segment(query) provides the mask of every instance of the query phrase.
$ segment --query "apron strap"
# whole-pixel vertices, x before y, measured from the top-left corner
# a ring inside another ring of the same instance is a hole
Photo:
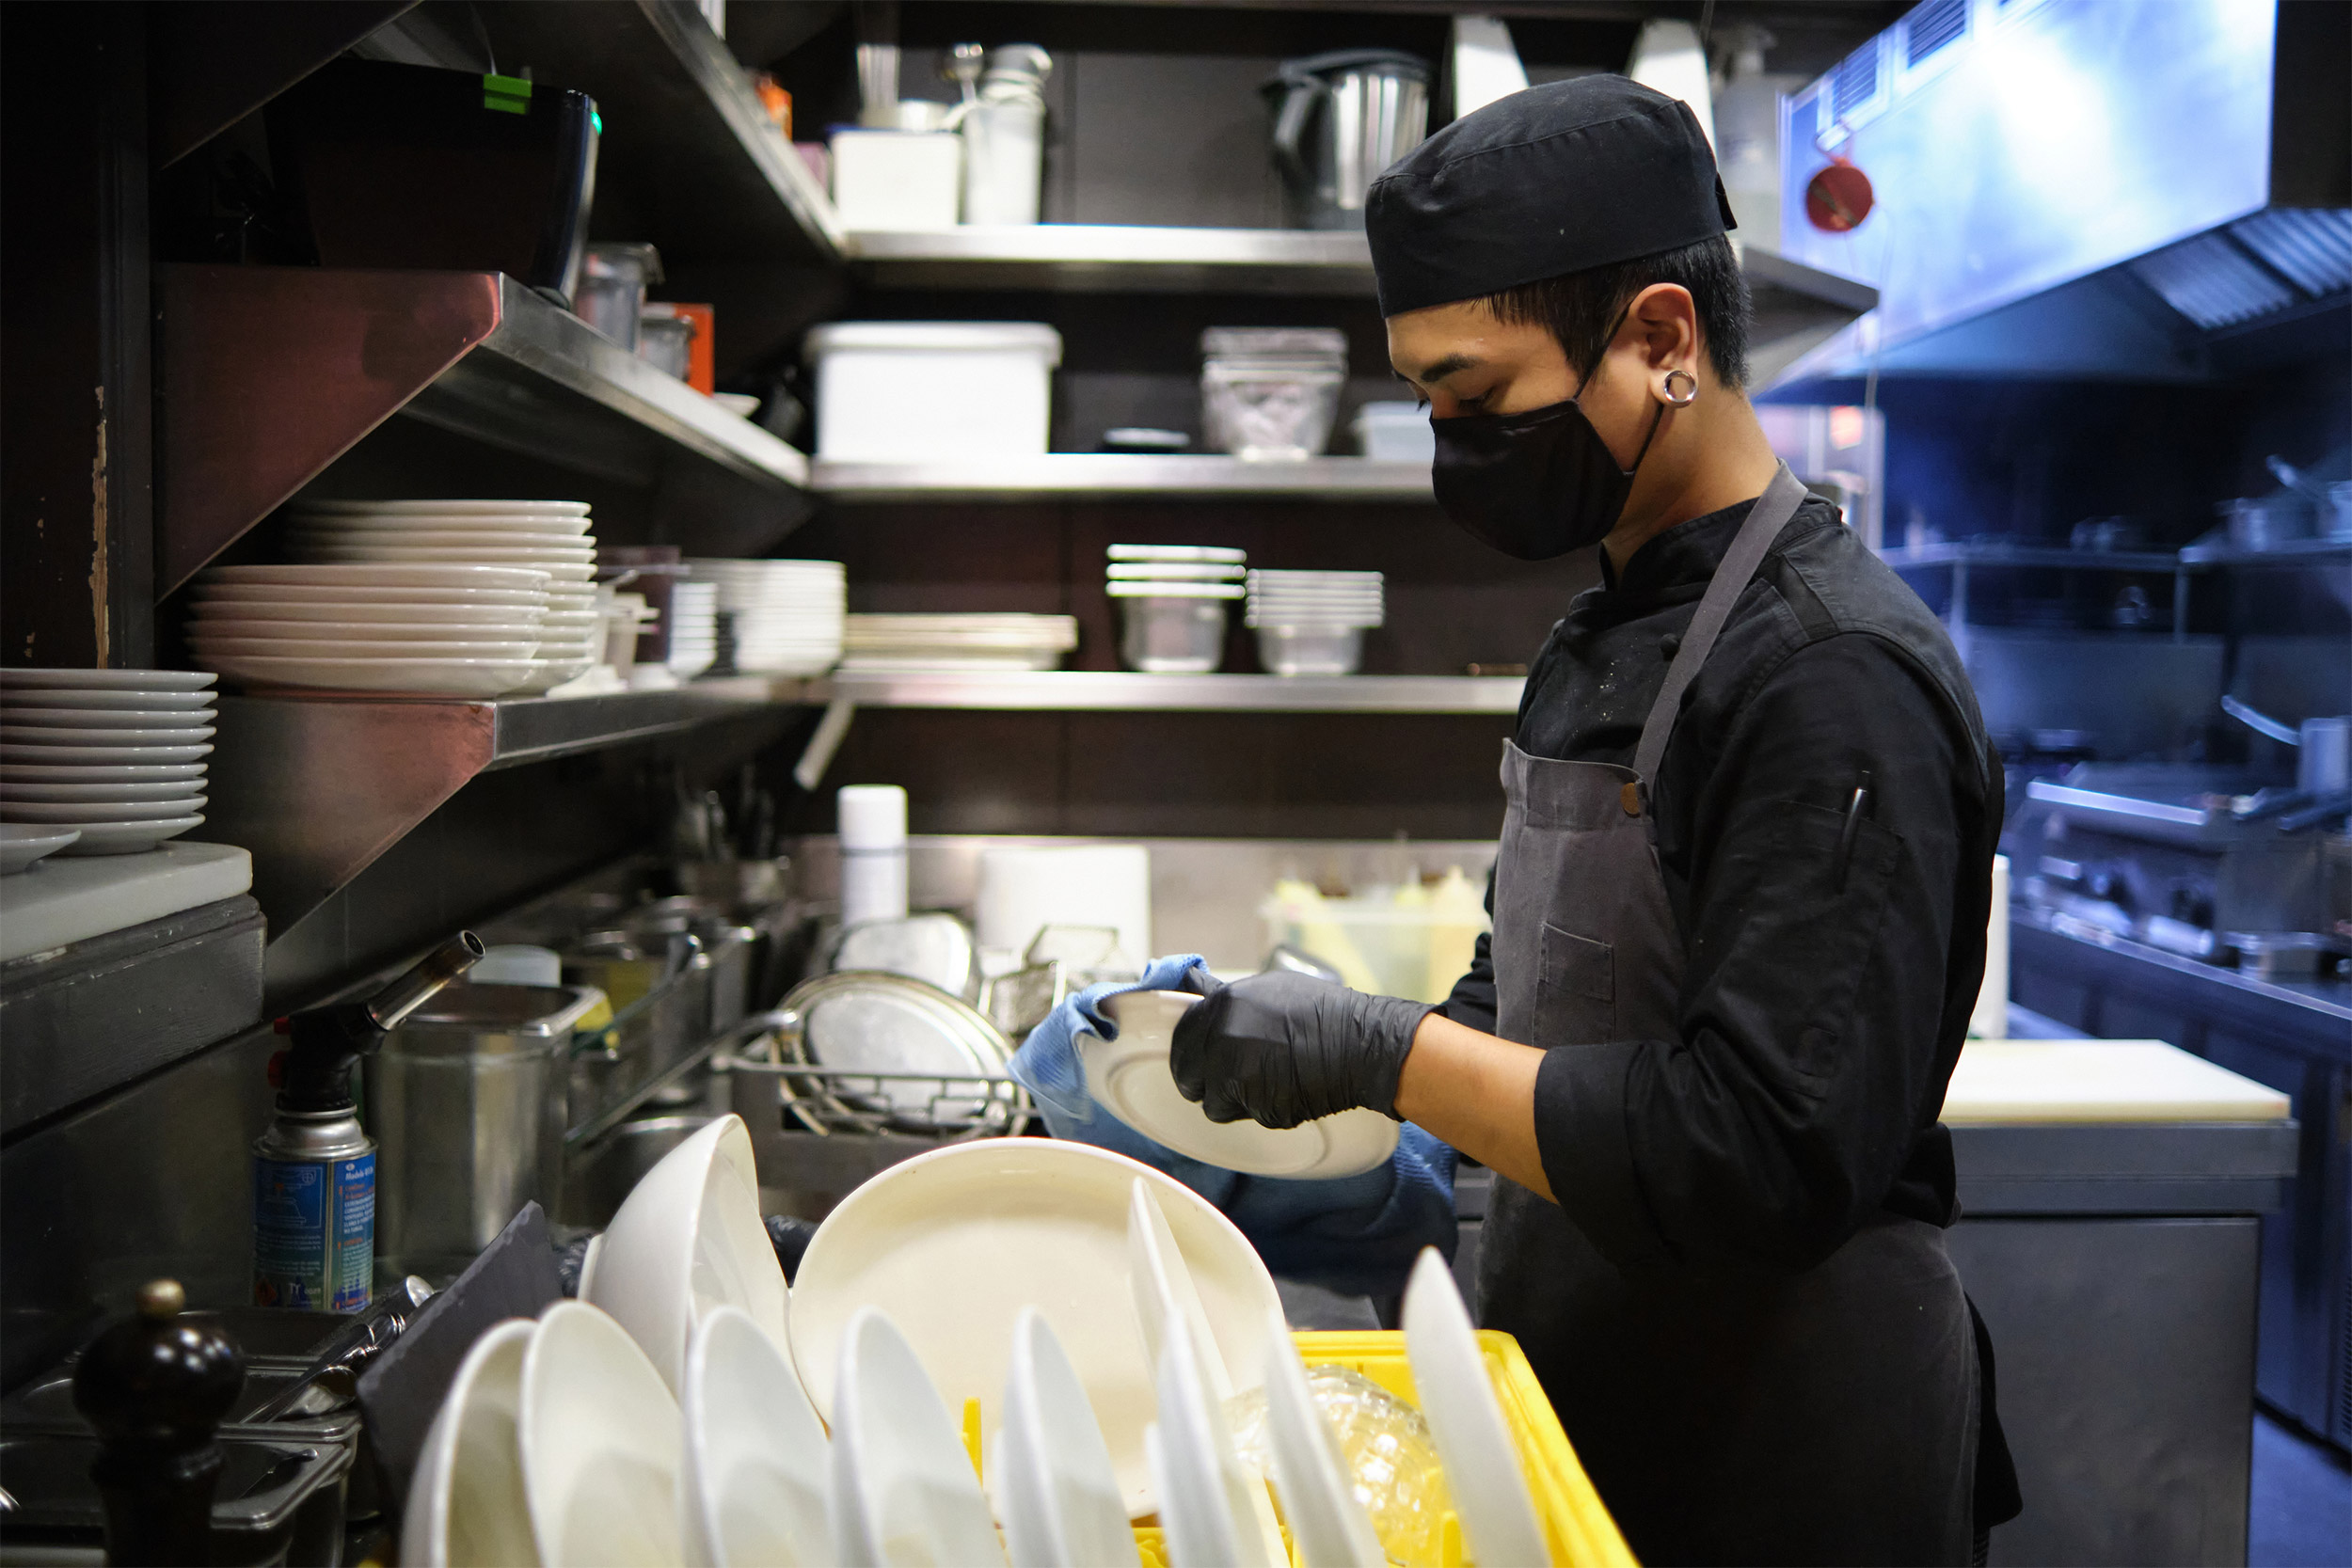
[[[1808,493],[1783,462],[1748,515],[1707,589],[1645,721],[1632,765],[1645,793],[1655,778],[1685,693],[1708,657],[1737,599],[1752,579],[1769,549]]]

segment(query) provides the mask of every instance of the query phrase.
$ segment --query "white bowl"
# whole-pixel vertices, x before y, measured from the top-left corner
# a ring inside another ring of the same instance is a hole
[[[684,1562],[676,1495],[682,1454],[681,1418],[675,1400],[629,1336],[605,1313],[580,1302],[557,1302],[542,1314],[526,1354],[521,1386],[519,1449],[532,1534],[541,1562],[558,1565],[625,1564],[654,1568]]]
[[[112,784],[163,784],[202,780],[208,770],[202,762],[161,764],[34,764],[0,761],[0,783]]]
[[[1119,1027],[1119,1038],[1108,1042],[1087,1031],[1075,1040],[1089,1095],[1126,1126],[1185,1155],[1220,1167],[1254,1175],[1321,1180],[1361,1174],[1391,1159],[1398,1140],[1398,1123],[1374,1110],[1351,1110],[1285,1130],[1269,1129],[1248,1119],[1218,1124],[1179,1092],[1168,1065],[1176,1021],[1200,999],[1186,991],[1131,991],[1104,999],[1101,1006]]]
[[[548,575],[531,568],[479,564],[418,562],[271,564],[233,565],[209,568],[200,581],[227,586],[300,587],[369,590],[501,591],[514,594],[546,590]]]
[[[0,667],[0,691],[46,690],[196,691],[212,685],[215,677],[201,672],[122,669],[107,670]]]
[[[163,712],[202,709],[214,703],[215,695],[211,690],[109,689],[0,688],[0,708],[72,710],[82,712],[115,710]]]
[[[1089,1391],[1132,1517],[1150,1511],[1152,1495],[1142,1449],[1142,1431],[1153,1418],[1153,1379],[1137,1335],[1127,1282],[1130,1187],[1139,1176],[1151,1185],[1179,1243],[1226,1360],[1254,1380],[1263,1362],[1263,1341],[1280,1310],[1271,1276],[1242,1233],[1200,1196],[1158,1171],[1092,1146],[1038,1138],[983,1139],[935,1150],[886,1169],[851,1193],[822,1223],[804,1256],[791,1295],[791,1345],[797,1366],[820,1415],[834,1412],[835,1359],[853,1311],[869,1304],[889,1312],[952,1407],[978,1399],[985,1429],[997,1426],[1015,1323],[1025,1307],[1042,1311]]]
[[[0,724],[10,728],[26,727],[87,730],[186,730],[207,726],[214,717],[213,693],[203,693],[203,705],[188,708],[143,709],[91,707],[23,707],[16,705],[12,695],[0,698]]]
[[[531,674],[531,659],[405,658],[302,658],[221,654],[204,661],[249,685],[477,698],[496,697],[513,689]]]
[[[20,874],[43,858],[73,844],[79,838],[79,831],[72,827],[63,827],[0,823],[0,876]]]
[[[637,1182],[605,1232],[591,1301],[628,1329],[673,1390],[678,1386],[698,1311],[731,1304],[747,1312],[787,1357],[792,1354],[787,1325],[787,1286],[759,1211],[757,1176],[749,1134],[739,1116],[721,1117],[676,1147]]]
[[[12,800],[0,800],[0,820],[80,827],[107,823],[149,821],[174,818],[199,814],[208,797],[201,795],[183,795],[170,798],[112,802],[101,801],[53,802]]]
[[[189,727],[126,729],[97,729],[26,725],[0,721],[0,746],[25,748],[100,749],[133,751],[152,747],[177,751],[209,742],[215,732],[208,724]],[[121,760],[148,760],[141,756]],[[153,760],[188,760],[177,757]]]
[[[998,1568],[1005,1560],[979,1482],[955,1421],[907,1341],[883,1312],[867,1307],[848,1323],[838,1356],[837,1380],[843,1393],[835,1409],[830,1509],[834,1550],[843,1568],[882,1568],[919,1562],[955,1568]]]
[[[524,1364],[536,1326],[527,1319],[500,1323],[477,1339],[460,1365],[424,1442],[410,1484],[400,1541],[402,1562],[423,1568],[467,1568],[470,1565],[505,1564],[532,1568],[538,1565],[520,1460],[518,1425]]]
[[[686,1560],[692,1568],[755,1568],[760,1564],[811,1562],[827,1538],[829,1440],[790,1364],[757,1323],[737,1307],[722,1306],[706,1314],[690,1341],[681,1401],[685,1446],[679,1501]]]

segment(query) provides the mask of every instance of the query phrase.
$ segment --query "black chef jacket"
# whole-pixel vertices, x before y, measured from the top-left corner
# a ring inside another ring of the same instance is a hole
[[[1553,1052],[1536,1085],[1535,1124],[1541,1157],[1558,1203],[1603,1250],[1711,1267],[1804,1270],[1833,1253],[1876,1210],[1946,1226],[1958,1217],[1951,1146],[1937,1117],[1981,983],[1992,860],[2001,821],[2001,775],[1956,654],[1926,607],[1818,499],[1808,499],[1783,531],[1689,690],[1652,788],[1661,869],[1688,955],[1677,1038],[1642,1040],[1608,1053]],[[1517,744],[1539,758],[1627,765],[1682,633],[1753,503],[1744,502],[1674,527],[1642,546],[1624,569],[1575,599],[1532,667],[1519,714]],[[1819,836],[1794,847],[1780,827],[1791,800],[1842,814],[1866,782],[1869,820],[1900,842],[1883,899],[1820,900],[1821,881],[1791,876],[1792,854],[1820,852]],[[1443,1007],[1449,1017],[1491,1033],[1497,1006],[1488,946],[1482,937],[1474,964]]]

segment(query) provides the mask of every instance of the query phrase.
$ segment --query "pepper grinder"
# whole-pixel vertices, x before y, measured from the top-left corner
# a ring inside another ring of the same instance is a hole
[[[201,1565],[210,1562],[211,1511],[224,1459],[216,1430],[242,1388],[246,1371],[240,1350],[221,1329],[179,1321],[186,1298],[179,1282],[162,1278],[140,1289],[137,1316],[110,1326],[84,1352],[73,1377],[73,1403],[102,1440],[90,1472],[104,1502],[106,1560],[110,1564]]]

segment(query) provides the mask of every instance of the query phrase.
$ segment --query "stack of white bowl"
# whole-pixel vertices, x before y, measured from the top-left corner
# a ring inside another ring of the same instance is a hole
[[[1130,669],[1152,673],[1195,673],[1214,672],[1221,665],[1230,603],[1244,596],[1246,552],[1235,547],[1114,544],[1108,547],[1105,591],[1120,609],[1122,660]]]
[[[1378,572],[1254,570],[1248,573],[1246,624],[1256,633],[1261,663],[1268,672],[1281,675],[1336,675],[1355,673],[1360,663],[1362,632],[1385,624],[1384,578]]]
[[[681,681],[703,673],[715,662],[717,655],[716,621],[718,587],[715,582],[680,579],[672,583],[669,611],[667,667]]]
[[[109,855],[147,850],[200,824],[206,800],[204,758],[213,751],[213,673],[148,670],[0,669],[0,823],[44,828],[79,837],[58,843],[54,852],[70,855]]]
[[[687,562],[692,580],[712,582],[717,588],[716,610],[732,617],[735,667],[747,673],[807,676],[827,672],[841,658],[846,610],[846,572],[841,562],[799,560],[738,560],[700,558]]]
[[[296,562],[400,564],[433,562],[531,568],[548,573],[548,603],[535,660],[540,666],[516,690],[520,694],[541,693],[582,673],[601,657],[603,629],[594,603],[595,539],[587,502],[558,500],[449,499],[365,502],[309,502],[290,509],[288,542]]]
[[[197,578],[187,635],[193,662],[253,687],[285,687],[481,698],[539,691],[589,667],[592,654],[542,657],[548,599],[548,575],[537,569],[484,565],[347,563],[296,565],[235,565],[212,568]]]

